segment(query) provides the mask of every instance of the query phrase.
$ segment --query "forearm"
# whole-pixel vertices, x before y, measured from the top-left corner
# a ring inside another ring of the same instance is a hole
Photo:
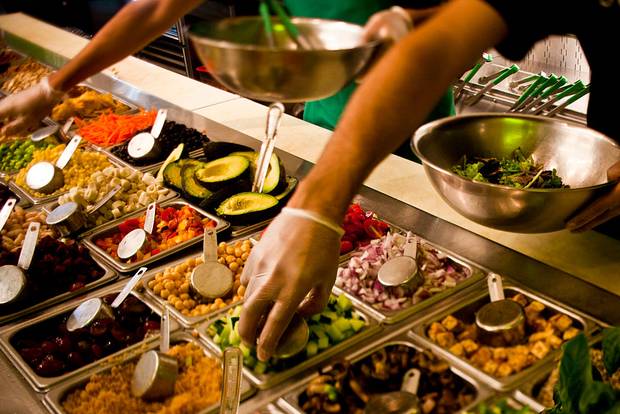
[[[88,45],[63,67],[50,76],[50,83],[56,90],[67,90],[76,84],[122,59],[140,50],[155,38],[172,26],[178,18],[201,3],[201,0],[140,0],[128,4],[107,23],[96,35]]]
[[[291,201],[291,206],[309,209],[339,222],[348,204],[365,179],[381,160],[396,149],[422,123],[443,94],[456,78],[473,62],[485,48],[494,44],[505,35],[505,27],[502,21],[487,5],[477,1],[465,0],[456,2],[442,12],[447,14],[440,18],[436,16],[393,47],[367,76],[350,101],[332,137],[320,159]],[[464,10],[461,4],[474,4],[473,12],[481,12],[481,16],[461,19]],[[490,23],[490,27],[475,32],[465,26],[480,23]],[[470,33],[463,39],[459,38],[459,33]]]

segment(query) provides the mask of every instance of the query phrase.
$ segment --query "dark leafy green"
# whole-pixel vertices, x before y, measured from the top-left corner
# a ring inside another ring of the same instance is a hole
[[[523,154],[521,148],[516,148],[509,158],[504,158],[500,159],[493,157],[488,158],[478,157],[474,157],[468,160],[467,155],[463,156],[459,163],[452,167],[452,171],[462,177],[476,181],[509,186],[515,188],[525,189],[530,188],[568,188],[568,185],[563,184],[555,169],[549,170],[544,170],[544,166],[535,162],[531,156],[527,157]]]
[[[513,408],[510,404],[507,399],[503,399],[495,403],[489,405],[484,403],[479,404],[474,411],[466,413],[469,414],[534,414],[534,411],[528,407],[517,408]]]
[[[560,366],[560,377],[554,395],[556,406],[546,412],[550,414],[620,414],[620,393],[614,391],[610,384],[594,380],[589,347],[586,336],[582,333],[564,345],[563,354]],[[615,373],[619,365],[620,333],[619,328],[605,329],[602,347],[605,363],[613,370],[607,371],[611,374]]]

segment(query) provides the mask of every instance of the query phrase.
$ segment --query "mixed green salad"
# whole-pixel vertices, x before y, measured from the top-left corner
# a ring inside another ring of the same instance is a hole
[[[549,189],[568,188],[569,186],[564,184],[555,169],[549,170],[545,170],[543,164],[538,164],[533,160],[532,156],[526,157],[520,147],[512,151],[511,157],[499,159],[494,157],[485,158],[481,157],[475,157],[469,158],[465,154],[457,164],[452,167],[452,171],[462,177],[475,181],[509,186],[510,187],[522,189],[534,188],[539,189]]]
[[[516,408],[512,406],[510,402],[506,398],[491,404],[482,403],[477,406],[473,411],[469,411],[465,414],[533,414],[536,412],[528,407]]]

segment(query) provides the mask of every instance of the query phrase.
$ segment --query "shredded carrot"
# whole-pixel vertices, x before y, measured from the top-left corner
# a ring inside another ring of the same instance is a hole
[[[149,111],[142,110],[139,114],[125,115],[119,115],[112,113],[105,113],[101,115],[95,120],[90,122],[79,119],[75,121],[78,127],[78,134],[88,141],[101,147],[109,147],[120,144],[132,137],[138,132],[148,128],[153,125],[156,117],[157,111],[153,109]]]

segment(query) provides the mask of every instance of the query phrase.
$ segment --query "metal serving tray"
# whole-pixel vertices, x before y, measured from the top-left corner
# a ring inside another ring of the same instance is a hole
[[[41,128],[49,126],[57,125],[57,123],[47,117],[40,121],[38,128]],[[21,170],[13,170],[9,171],[0,171],[0,177],[6,177],[7,181],[11,179],[9,178],[17,174]],[[25,135],[19,134],[20,138],[13,141],[7,142],[11,144],[14,142],[21,142],[30,140],[30,133],[26,133]],[[58,134],[55,136],[59,139],[59,144],[65,144],[62,137]]]
[[[36,205],[48,204],[58,199],[62,195],[63,195],[69,192],[67,191],[56,194],[43,197],[37,197],[29,193],[27,190],[16,184],[14,180],[8,181],[11,189],[19,190],[31,204]],[[84,151],[90,151],[99,152],[107,156],[107,155],[97,147],[86,143],[80,145]],[[128,164],[114,160],[113,160],[108,157],[108,159],[113,166],[126,167],[130,167]]]
[[[316,355],[301,362],[297,365],[281,372],[272,372],[260,375],[256,374],[250,369],[244,366],[244,373],[259,389],[263,390],[271,388],[316,365],[367,338],[369,338],[382,330],[382,328],[374,318],[354,306],[354,311],[358,314],[366,321],[367,325],[364,329],[355,335],[321,352]],[[197,327],[200,336],[212,349],[220,354],[222,353],[219,347],[206,332],[208,327],[222,316],[229,310],[223,310],[213,315],[209,320],[204,322]]]
[[[142,207],[130,213],[125,214],[116,219],[110,220],[109,222],[90,228],[87,227],[78,233],[77,232],[77,237],[84,238],[94,233],[115,223],[117,224],[123,221],[133,215],[137,213],[146,209],[146,207]],[[175,200],[180,196],[175,191],[168,188],[169,192],[158,204],[160,205],[167,202]],[[44,212],[48,214],[52,211],[59,206],[57,199],[47,204],[42,205],[41,207]]]
[[[193,252],[178,259],[161,265],[148,271],[142,278],[142,284],[147,295],[155,302],[162,306],[168,302],[148,288],[148,282],[154,279],[157,274],[164,271],[166,269],[181,264],[187,260],[193,258],[197,258],[201,257],[201,253],[197,253]],[[213,315],[229,309],[243,302],[238,300],[238,302],[234,302],[224,308],[221,309],[202,316],[186,316],[172,306],[169,307],[171,313],[178,319],[182,326],[189,328],[193,327],[197,324],[204,321]],[[227,243],[231,243],[242,240],[246,238],[240,238],[227,241]]]
[[[159,338],[159,334],[153,335],[122,350],[116,352],[99,360],[93,362],[73,371],[57,377],[44,377],[37,375],[31,367],[25,362],[11,343],[11,339],[22,329],[32,326],[71,311],[84,301],[90,298],[99,297],[112,293],[119,292],[125,285],[127,281],[123,281],[91,293],[86,297],[80,298],[52,309],[47,312],[32,319],[24,321],[9,327],[0,333],[0,346],[7,356],[36,391],[45,391],[50,389],[54,385],[79,374],[89,372],[110,360],[116,359],[118,355],[121,355],[129,350],[141,348],[146,343],[154,341]],[[161,308],[135,292],[130,293],[145,304],[154,312],[161,315]],[[178,323],[173,319],[171,319],[171,332],[176,331],[179,327]]]
[[[145,165],[141,166],[134,165],[130,162],[123,160],[111,151],[115,148],[123,144],[113,146],[106,148],[101,149],[112,158],[118,160],[122,161],[130,165],[134,168],[142,172],[150,172],[155,176],[163,164],[165,160],[157,161],[150,164]],[[205,155],[202,149],[197,149],[189,152],[189,158],[197,159]]]
[[[346,357],[345,360],[353,364],[357,363],[375,352],[392,345],[404,345],[414,349],[419,352],[423,351],[424,347],[416,343],[415,340],[406,334],[403,334],[366,346]],[[311,381],[320,375],[318,371],[313,374],[284,395],[279,401],[280,406],[286,410],[289,414],[303,414],[304,412],[298,404],[298,397],[306,388]],[[448,360],[452,373],[468,382],[476,390],[476,397],[472,403],[462,409],[464,410],[470,409],[491,396],[491,392],[485,385],[475,378],[466,374],[457,368]],[[327,372],[334,367],[330,365],[321,372]]]
[[[17,188],[12,188],[9,183],[5,180],[0,173],[0,186],[4,187],[9,191],[16,197],[17,197],[18,201],[17,205],[23,208],[28,208],[32,206],[32,205],[22,191]]]
[[[26,62],[29,58],[42,66],[53,71],[53,70],[57,69],[52,66],[46,63],[41,62],[40,60],[9,47],[10,50],[15,53],[21,57],[11,62],[11,66],[18,66]],[[6,71],[0,75],[0,86],[4,84],[4,82],[10,80],[12,77],[7,76]],[[12,94],[12,93],[0,87],[0,91],[3,95],[8,96]]]
[[[486,277],[486,272],[467,259],[444,249],[418,236],[415,236],[422,242],[430,246],[453,261],[470,270],[471,274],[469,278],[456,285],[455,287],[442,291],[419,303],[403,309],[393,311],[382,309],[377,309],[358,296],[348,291],[343,288],[335,287],[336,291],[344,293],[355,303],[382,323],[391,324],[404,320],[417,313],[432,306],[450,296],[462,291],[471,286],[479,282]],[[351,252],[344,255],[340,262],[339,267],[346,267],[356,251]],[[384,220],[390,227],[392,233],[399,233],[404,234],[408,232]]]
[[[13,320],[33,313],[42,310],[51,306],[83,294],[110,282],[117,278],[117,274],[105,264],[100,256],[91,252],[91,258],[95,261],[97,265],[105,271],[104,275],[100,278],[84,286],[86,287],[74,292],[69,291],[42,301],[36,304],[11,314],[0,316],[0,325],[3,325]]]
[[[74,378],[68,379],[52,389],[44,396],[43,401],[50,411],[56,414],[65,414],[66,412],[62,407],[62,403],[66,395],[77,388],[84,387],[88,382],[91,376],[95,374],[100,374],[109,370],[113,367],[135,360],[145,351],[158,348],[159,343],[149,342],[146,346],[134,349],[121,355],[109,364],[97,367]],[[191,342],[201,347],[206,355],[217,359],[221,361],[220,357],[214,353],[189,333],[181,331],[171,335],[171,343],[187,342]],[[255,390],[244,376],[242,379],[240,391],[242,402],[254,394]],[[219,407],[219,402],[201,411],[196,414],[203,414],[216,412]]]
[[[116,270],[120,272],[131,272],[160,260],[191,246],[201,242],[203,238],[202,234],[163,251],[156,255],[146,259],[133,263],[125,263],[114,259],[102,249],[96,245],[95,240],[112,234],[117,233],[116,229],[119,224],[128,219],[142,216],[147,209],[141,209],[136,212],[119,219],[100,227],[96,232],[91,232],[84,240],[85,245],[91,250],[102,256],[106,262]],[[218,217],[210,214],[199,208],[194,206],[187,202],[182,200],[169,200],[157,205],[164,207],[182,207],[186,205],[191,207],[203,216],[216,221],[216,232],[221,232],[228,228],[229,223]]]
[[[507,400],[506,401],[512,408],[519,409],[523,408],[527,406],[534,412],[539,413],[543,413],[544,407],[536,402],[529,399],[517,393],[510,394],[501,394],[492,396],[483,401],[477,404],[485,403],[487,406],[498,402],[503,399]],[[477,407],[474,406],[469,409],[474,413],[478,413],[478,411],[472,410]]]
[[[529,378],[542,367],[551,362],[562,351],[558,350],[551,350],[546,356],[529,367],[517,373],[504,378],[499,378],[490,375],[475,367],[464,358],[458,357],[434,342],[427,336],[427,330],[433,322],[438,322],[450,315],[456,315],[460,312],[471,311],[468,315],[473,323],[473,310],[466,309],[473,306],[478,302],[488,303],[488,291],[485,286],[457,303],[433,313],[422,319],[413,326],[412,334],[437,354],[442,356],[449,361],[453,361],[455,365],[474,376],[498,391],[506,391],[519,385]],[[555,311],[565,314],[580,324],[583,332],[588,336],[595,334],[600,327],[596,322],[584,314],[556,302],[532,291],[506,278],[504,282],[504,289],[507,298],[517,293],[521,293],[530,299],[536,300]]]

